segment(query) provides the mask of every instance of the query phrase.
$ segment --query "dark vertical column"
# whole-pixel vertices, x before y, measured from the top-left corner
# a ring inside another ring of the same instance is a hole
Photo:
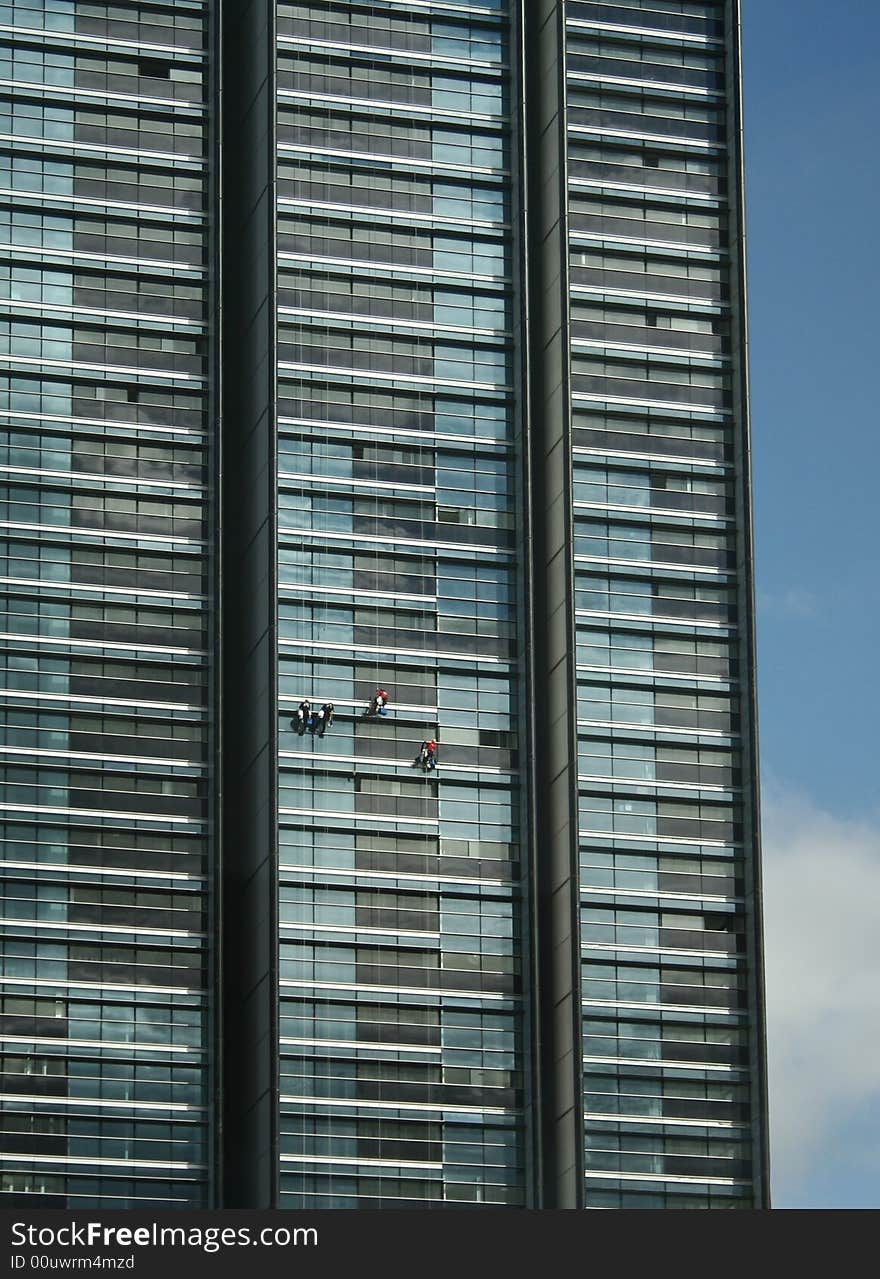
[[[533,617],[537,616],[533,556],[536,494],[534,484],[531,439],[531,356],[529,337],[531,318],[530,283],[530,211],[528,117],[528,40],[530,31],[525,2],[511,5],[510,57],[511,67],[511,221],[513,232],[513,382],[517,395],[517,461],[516,476],[519,510],[516,529],[516,554],[522,593],[517,630],[517,664],[524,677],[523,693],[519,698],[517,730],[521,747],[521,800],[524,870],[528,891],[523,894],[523,1031],[529,1045],[524,1072],[526,1143],[526,1207],[544,1207],[542,1096],[543,1035],[541,1021],[541,984],[538,946],[541,930],[539,909],[539,830],[537,820],[537,776],[536,728],[540,718],[533,713],[539,688],[536,678]]]
[[[213,5],[208,16],[206,81],[208,178],[207,183],[208,232],[207,319],[209,357],[207,361],[208,481],[207,505],[210,534],[207,551],[212,655],[208,669],[209,751],[213,783],[207,805],[208,845],[208,878],[206,928],[210,940],[207,950],[208,975],[207,980],[211,1011],[207,1068],[210,1113],[207,1156],[208,1168],[208,1204],[219,1208],[223,1198],[223,976],[222,972],[223,922],[223,833],[222,604],[222,470],[223,466],[221,377],[222,361],[222,135],[220,111],[222,102],[221,25],[219,6]]]
[[[557,0],[538,0],[525,5],[527,65],[526,106],[527,181],[528,185],[530,405],[534,507],[533,561],[536,695],[535,719],[539,988],[542,1101],[544,1208],[578,1208],[583,1202],[583,1111],[581,1082],[577,803],[577,730],[573,574],[566,199],[564,5]]]
[[[725,10],[728,109],[727,140],[730,170],[729,247],[731,262],[731,340],[734,436],[739,642],[739,695],[742,730],[742,759],[744,883],[748,969],[750,1103],[755,1207],[770,1207],[766,1041],[763,948],[755,620],[754,557],[752,517],[748,356],[740,0],[728,0]]]
[[[225,849],[224,885],[225,1203],[231,1207],[273,1207],[277,1201],[277,936],[276,905],[277,859],[276,744],[275,421],[274,189],[274,9],[266,0],[234,1],[223,5],[224,85],[223,101],[224,405],[224,733]]]

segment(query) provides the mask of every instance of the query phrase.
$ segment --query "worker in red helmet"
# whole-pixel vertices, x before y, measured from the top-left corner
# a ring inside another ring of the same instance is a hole
[[[370,703],[367,713],[370,717],[378,714],[383,716],[387,714],[388,694],[385,689],[379,687],[376,691]]]
[[[435,738],[423,741],[416,763],[426,772],[432,771],[436,766],[436,757],[437,743]]]

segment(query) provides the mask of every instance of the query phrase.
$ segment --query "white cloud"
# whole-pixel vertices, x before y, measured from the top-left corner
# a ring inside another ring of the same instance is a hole
[[[790,586],[778,591],[761,591],[758,596],[758,607],[761,614],[782,621],[798,621],[816,617],[819,612],[819,600],[813,592],[801,586]]]
[[[770,782],[763,790],[765,931],[772,1169],[775,1204],[823,1207],[817,1196],[827,1195],[829,1174],[835,1169],[867,1195],[870,1181],[880,1203],[880,954],[878,920],[880,901],[880,823],[840,819],[820,810],[807,797],[787,792]]]

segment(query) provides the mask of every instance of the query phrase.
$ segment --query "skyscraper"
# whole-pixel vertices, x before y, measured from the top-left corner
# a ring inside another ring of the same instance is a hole
[[[209,80],[203,3],[89,5],[66,0],[24,0],[0,6],[2,54],[2,271],[3,655],[3,778],[2,1185],[6,1195],[39,1194],[39,1204],[170,1202],[203,1205],[210,1201],[213,1128],[207,1111],[217,1053],[211,1052],[211,977],[216,959],[205,923],[210,879],[218,863],[211,765],[216,604],[210,552],[217,457],[215,389],[207,377],[211,208],[207,167]]]
[[[548,1],[105,3],[34,0],[0,6],[6,125],[1,133],[6,446],[4,770],[3,1195],[32,1205],[334,1207],[753,1207],[768,1203],[766,1139],[737,3]],[[299,714],[333,704],[329,727]]]

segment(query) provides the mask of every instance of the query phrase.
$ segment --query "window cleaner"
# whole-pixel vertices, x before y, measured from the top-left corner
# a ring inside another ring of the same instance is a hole
[[[436,768],[436,756],[437,744],[436,739],[432,739],[423,741],[419,753],[415,763],[422,768],[424,772],[429,772]]]
[[[327,728],[331,726],[334,718],[335,708],[333,703],[324,703],[320,708],[314,717],[314,725],[312,731],[317,733],[319,737],[323,737]]]
[[[299,705],[294,723],[299,735],[303,735],[307,727],[310,727],[312,722],[312,708],[309,700],[305,699]]]
[[[378,714],[383,716],[387,714],[388,695],[386,690],[382,689],[377,689],[373,697],[365,714],[370,717],[374,716]]]

